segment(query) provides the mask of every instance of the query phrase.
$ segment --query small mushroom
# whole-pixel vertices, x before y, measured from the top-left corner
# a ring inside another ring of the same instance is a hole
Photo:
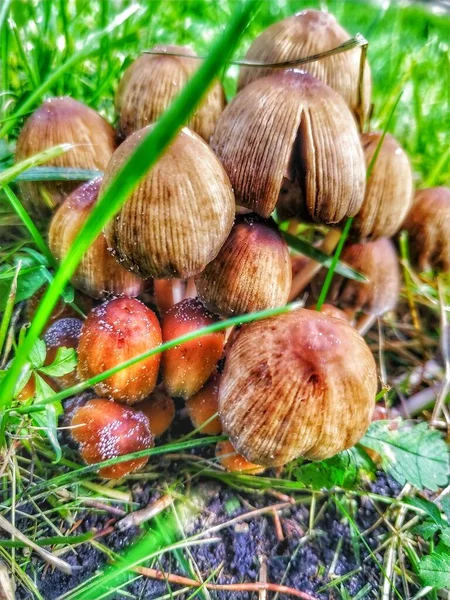
[[[80,407],[75,410],[71,423],[71,432],[74,439],[79,445],[80,452],[83,459],[87,464],[93,464],[135,452],[148,449],[154,447],[154,442],[148,418],[142,413],[103,398],[89,400]],[[137,470],[148,462],[148,457],[144,457],[118,463],[114,465],[101,468],[98,473],[105,478],[117,479]]]
[[[234,472],[241,472],[254,475],[264,472],[265,467],[260,465],[255,464],[249,461],[243,456],[238,453],[232,443],[228,440],[218,442],[216,446],[215,455],[219,460],[221,464],[227,471]]]
[[[215,435],[221,433],[222,429],[221,423],[218,416],[214,416],[218,411],[218,397],[221,374],[216,371],[210,378],[206,384],[194,395],[186,400],[186,407],[192,423],[195,429],[199,429],[202,434]]]
[[[377,156],[367,183],[364,201],[355,219],[352,230],[361,238],[391,237],[398,231],[412,203],[413,187],[412,169],[408,157],[395,138],[391,134],[386,134]],[[381,132],[373,132],[362,135],[362,142],[367,167],[371,163],[382,136]]]
[[[155,389],[150,396],[136,406],[137,410],[145,414],[149,420],[152,433],[157,438],[164,434],[170,427],[175,417],[175,405],[171,397],[161,389]]]
[[[115,136],[113,128],[97,112],[85,105],[69,97],[60,97],[47,100],[29,117],[21,131],[17,141],[15,158],[18,162],[59,144],[66,143],[76,144],[76,147],[47,162],[46,166],[88,169],[103,171],[115,150]],[[26,204],[41,213],[47,213],[62,203],[68,193],[77,187],[78,183],[65,181],[53,182],[23,182],[19,184],[22,197]]]
[[[144,290],[145,281],[123,267],[109,251],[102,232],[83,256],[79,265],[71,280],[72,285],[83,292],[95,298],[102,298],[113,295],[136,296]],[[49,245],[56,258],[60,261],[66,256],[72,246],[74,241],[96,202],[101,183],[101,177],[78,187],[59,207],[52,218],[49,231]]]
[[[436,270],[446,273],[450,272],[450,188],[444,187],[438,187],[420,190],[416,192],[413,205],[402,227],[408,232],[410,257],[420,271]]]
[[[274,220],[266,221],[254,214],[238,216],[229,236],[216,258],[210,262],[195,280],[198,293],[212,311],[227,316],[252,312],[284,305],[287,301],[291,287],[291,268],[288,246],[279,233]]]
[[[105,235],[109,246],[124,265],[144,278],[151,277],[158,279],[186,279],[200,272],[218,253],[232,228],[235,208],[233,192],[228,178],[220,162],[206,143],[198,136],[184,127],[173,143],[140,183],[119,212],[106,226]],[[107,167],[99,197],[135,148],[149,131],[150,126],[131,135],[117,150]]]
[[[185,342],[163,353],[162,362],[162,371],[165,388],[171,396],[188,398],[199,391],[214,371],[223,351],[225,336],[224,330],[204,335],[189,342]],[[162,321],[162,333],[163,341],[167,342],[217,322],[218,318],[208,311],[199,298],[194,299],[187,299],[177,304],[164,315]]]
[[[235,193],[237,204],[250,209],[265,218],[269,217],[278,203],[280,208],[288,203],[290,216],[331,225],[358,213],[364,198],[366,172],[362,148],[354,118],[340,95],[324,83],[301,71],[289,70],[256,80],[244,88],[226,108],[219,119],[211,144],[229,176]]]
[[[267,28],[255,39],[245,57],[249,61],[259,61],[267,63],[281,63],[319,54],[334,49],[350,39],[351,35],[343,29],[334,17],[326,12],[314,10],[305,10],[276,23]],[[361,111],[367,117],[371,104],[371,78],[369,64],[365,61],[363,81],[363,107],[359,107],[359,86],[361,55],[361,49],[356,49],[334,54],[328,57],[302,64],[300,68],[324,82],[342,96],[351,110],[358,116]],[[269,67],[247,67],[243,66],[240,71],[238,86],[238,91],[254,80],[270,75],[275,70]]]
[[[291,312],[265,320],[252,323],[242,328],[229,350],[219,392],[219,412],[224,432],[228,434],[233,445],[248,461],[267,466],[280,466],[299,456],[317,461],[327,458],[354,445],[364,434],[371,420],[377,386],[377,375],[375,361],[364,339],[346,322],[309,309],[298,309]]]
[[[366,313],[356,322],[356,327],[361,334],[366,333],[376,318],[394,309],[399,299],[400,287],[400,273],[398,257],[392,241],[386,238],[381,238],[375,241],[348,245],[340,256],[343,261],[357,271],[366,276],[368,282],[358,282],[338,275],[334,276],[329,292],[328,300],[345,311],[349,319],[354,319],[358,312]],[[320,278],[313,285],[317,291],[320,286]]]
[[[160,324],[154,312],[134,298],[118,298],[104,303],[91,311],[83,325],[78,350],[78,368],[81,378],[87,379],[97,375],[160,345],[162,341]],[[143,400],[152,392],[156,384],[161,356],[157,354],[121,370],[93,386],[98,396],[104,396],[130,404]]]
[[[122,137],[126,137],[138,130],[156,121],[171,104],[201,64],[201,61],[188,56],[196,56],[192,50],[186,47],[168,46],[157,46],[151,50],[162,54],[143,54],[134,61],[126,71],[120,83],[116,99],[116,106],[120,116],[119,123],[119,132]],[[190,128],[208,142],[213,132],[218,118],[225,106],[225,97],[221,82],[215,81],[188,122]],[[177,53],[185,56],[173,56]]]

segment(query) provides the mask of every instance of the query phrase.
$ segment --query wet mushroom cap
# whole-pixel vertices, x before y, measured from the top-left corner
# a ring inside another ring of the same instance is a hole
[[[115,135],[112,126],[95,111],[89,107],[69,97],[56,97],[46,101],[28,118],[17,139],[15,159],[18,162],[59,144],[67,143],[74,144],[76,147],[46,162],[46,166],[65,167],[103,171],[116,148]],[[80,184],[78,182],[62,181],[53,182],[21,182],[19,186],[24,201],[41,212],[47,212],[62,203],[66,196]],[[50,205],[46,204],[45,197],[50,200]]]
[[[213,417],[218,411],[218,397],[221,374],[216,371],[211,377],[205,385],[193,396],[186,400],[186,407],[192,423],[195,429],[200,429],[201,434],[214,435],[221,433],[222,429],[221,423],[218,416]]]
[[[108,249],[105,237],[102,232],[84,254],[71,280],[73,286],[94,298],[103,298],[114,295],[137,296],[145,289],[145,281],[129,271],[118,262]],[[52,218],[49,231],[49,245],[55,257],[60,261],[67,255],[77,235],[84,224],[97,200],[101,182],[101,177],[80,186],[70,194],[58,208]]]
[[[178,95],[201,64],[200,60],[188,57],[197,55],[188,47],[176,46],[157,46],[151,50],[162,52],[159,54],[143,54],[136,59],[126,71],[120,83],[116,99],[116,107],[120,115],[119,124],[119,130],[122,137],[126,137],[138,130],[156,121]],[[225,106],[225,97],[221,82],[215,81],[188,122],[190,128],[208,142],[214,130],[218,118]],[[171,52],[188,56],[170,56]]]
[[[351,35],[343,29],[332,15],[326,12],[314,10],[305,10],[272,25],[262,32],[253,42],[245,57],[248,60],[268,63],[285,62],[307,57],[331,50],[339,46],[350,39]],[[303,64],[298,67],[324,82],[340,94],[353,112],[358,112],[358,91],[360,71],[361,48],[355,49]],[[243,66],[239,72],[238,91],[253,81],[271,74],[275,69]],[[363,87],[363,112],[367,117],[371,104],[371,79],[369,63],[366,59],[364,70]]]
[[[272,220],[266,221],[254,214],[238,216],[229,236],[215,259],[211,261],[195,280],[198,293],[212,311],[225,316],[248,313],[284,305],[288,301],[292,277],[288,246],[279,233],[276,225]]]
[[[352,233],[363,239],[368,238],[391,237],[398,231],[412,203],[413,193],[413,185],[412,170],[408,157],[395,138],[388,133],[381,143],[382,132],[370,132],[362,135],[362,143],[367,167],[369,167],[380,143],[381,145],[370,175],[367,182],[365,198],[360,210],[356,216],[352,228]]]
[[[354,445],[364,434],[370,422],[377,388],[377,377],[375,361],[367,345],[359,334],[342,319],[333,318],[316,311],[298,309],[292,312],[248,325],[242,328],[229,350],[219,392],[219,412],[223,428],[238,452],[251,462],[268,466],[282,465],[299,456],[313,460],[322,460]]]
[[[108,223],[104,231],[109,246],[123,265],[145,278],[168,279],[175,278],[186,279],[198,273],[217,255],[233,224],[235,208],[234,197],[230,182],[220,162],[206,143],[199,136],[184,127],[169,147],[132,193],[117,215]],[[133,134],[118,148],[107,167],[99,197],[139,143],[150,131],[151,125]]]
[[[413,263],[422,271],[433,269],[447,273],[450,272],[450,188],[444,187],[438,187],[420,190],[416,192],[413,205],[402,226],[408,233],[409,250]]]
[[[235,193],[237,204],[250,209],[267,219],[279,202],[283,204],[283,194],[288,195],[292,216],[327,224],[338,223],[359,211],[364,198],[365,182],[365,168],[363,152],[354,119],[342,97],[324,83],[301,71],[291,70],[257,80],[245,87],[226,108],[219,119],[211,144],[229,176]]]

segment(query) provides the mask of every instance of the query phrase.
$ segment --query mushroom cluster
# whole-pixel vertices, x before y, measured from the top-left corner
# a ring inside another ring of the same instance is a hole
[[[351,37],[330,14],[310,9],[271,26],[252,43],[239,76],[238,93],[227,106],[220,82],[214,83],[200,106],[163,155],[141,181],[84,256],[71,281],[88,313],[84,322],[71,314],[59,313],[45,332],[48,362],[60,346],[77,349],[78,371],[50,382],[56,388],[69,387],[78,381],[91,380],[93,398],[80,400],[71,414],[72,434],[86,463],[92,464],[148,449],[168,430],[178,411],[189,416],[196,431],[208,435],[227,434],[217,445],[216,456],[223,468],[257,473],[300,457],[311,460],[326,459],[358,442],[371,422],[377,388],[377,370],[371,351],[362,336],[376,319],[396,307],[400,286],[398,259],[392,238],[404,223],[414,249],[411,253],[420,269],[450,269],[450,190],[443,188],[419,191],[413,204],[413,173],[405,152],[391,135],[360,128],[371,112],[371,76],[358,48],[333,54],[332,50]],[[22,184],[23,199],[41,213],[54,211],[49,226],[49,245],[56,259],[63,260],[91,211],[139,143],[196,70],[199,62],[192,50],[168,45],[141,56],[126,70],[117,92],[118,132],[93,110],[68,97],[48,100],[28,119],[19,137],[16,158],[20,160],[57,143],[70,142],[77,146],[52,164],[100,170],[103,175],[74,189],[74,183]],[[365,283],[335,275],[327,301],[318,311],[313,304],[324,280],[320,265],[291,251],[279,225],[286,220],[291,233],[299,227],[326,237],[317,242],[324,253],[332,254],[347,218],[355,219],[341,260],[366,277]],[[283,306],[310,285],[311,308],[287,307],[284,313],[231,330],[208,330],[178,344],[173,341],[230,317]],[[108,464],[99,471],[102,477],[118,478],[143,466],[149,458],[145,452],[137,457]],[[295,60],[327,52],[327,57],[295,68]],[[29,399],[35,390],[29,388],[18,399]],[[163,342],[171,345],[161,353],[158,349]]]

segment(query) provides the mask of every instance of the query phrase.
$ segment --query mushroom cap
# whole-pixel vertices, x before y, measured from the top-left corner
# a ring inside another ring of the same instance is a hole
[[[171,397],[163,391],[156,388],[148,398],[136,405],[136,410],[143,412],[145,416],[149,419],[150,429],[155,438],[157,438],[164,434],[170,427],[175,417],[175,406]]]
[[[195,280],[198,293],[212,311],[227,316],[252,312],[284,305],[288,301],[292,278],[289,251],[273,220],[266,221],[253,214],[238,216],[228,238],[215,259],[211,261]]]
[[[409,249],[411,258],[415,265],[422,271],[433,269],[447,273],[450,272],[450,188],[444,187],[438,187],[420,190],[416,192],[413,204],[402,227],[408,232],[409,240]]]
[[[228,434],[234,447],[249,461],[268,466],[282,465],[299,456],[313,460],[322,460],[352,446],[363,436],[371,420],[377,386],[376,362],[363,338],[346,322],[309,309],[299,309],[286,314],[250,324],[242,328],[229,350],[219,392],[219,411],[224,432]]]
[[[228,177],[218,159],[206,143],[196,134],[184,127],[170,146],[129,197],[119,212],[107,225],[104,231],[109,246],[125,266],[145,278],[169,279],[174,278],[186,279],[198,273],[217,255],[233,224],[235,208],[233,191]],[[115,152],[106,170],[99,197],[135,148],[149,132],[151,125],[132,134]]]
[[[201,428],[201,434],[214,435],[220,434],[222,430],[222,426],[219,417],[217,416],[203,426],[203,424],[210,419],[218,412],[218,398],[221,375],[219,372],[215,372],[201,389],[193,396],[186,400],[186,407],[192,423],[195,429]]]
[[[171,56],[170,53],[186,54],[195,57],[195,53],[189,48],[181,46],[157,46],[152,50],[169,53],[165,54],[142,54],[130,65],[123,76],[119,86],[116,98],[116,107],[120,115],[119,126],[120,134],[125,137],[142,128],[158,120],[161,115],[171,104],[201,64],[200,60],[190,58],[186,56]],[[223,87],[219,81],[215,81],[196,110],[188,121],[188,126],[195,132],[208,142],[214,130],[218,118],[225,106],[225,97]]]
[[[350,34],[340,26],[336,19],[329,13],[315,10],[305,10],[272,25],[265,30],[255,39],[246,55],[247,60],[259,61],[268,63],[285,62],[318,54],[333,49],[351,38]],[[341,95],[351,110],[356,113],[358,108],[358,91],[361,49],[355,49],[334,55],[301,65],[301,69],[323,81]],[[274,72],[273,68],[242,67],[239,74],[238,91],[254,80],[267,76]],[[364,71],[363,85],[364,115],[368,115],[371,105],[371,77],[369,64],[366,59]]]
[[[260,465],[254,464],[245,459],[246,458],[236,452],[235,448],[229,440],[225,440],[217,442],[215,451],[215,455],[219,460],[222,466],[229,472],[241,472],[255,475],[264,472],[265,467]]]
[[[66,143],[76,144],[76,147],[48,161],[45,165],[56,167],[70,167],[103,171],[110,159],[116,146],[114,130],[110,124],[91,108],[69,97],[56,97],[46,101],[28,118],[17,139],[15,159],[18,162],[59,144]],[[62,203],[67,194],[78,186],[78,182],[60,181],[52,182],[21,182],[19,186],[24,201],[42,212],[52,209]],[[47,206],[44,199],[45,195],[49,195],[52,205]]]
[[[78,348],[78,368],[80,376],[84,379],[88,379],[158,346],[162,343],[161,330],[157,317],[150,309],[134,298],[119,298],[105,302],[91,311],[84,322]],[[144,400],[155,388],[160,361],[160,354],[156,354],[121,370],[93,386],[97,395],[108,397],[130,404]]]
[[[398,231],[412,203],[413,193],[413,185],[412,170],[408,157],[395,138],[391,134],[386,134],[367,183],[364,201],[353,223],[353,232],[358,234],[362,238],[391,237]],[[369,166],[382,136],[382,132],[371,132],[361,136],[367,166]]]
[[[104,298],[111,295],[137,296],[144,290],[145,282],[120,264],[108,249],[105,237],[102,232],[85,253],[71,280],[72,285],[83,292],[94,298]],[[82,185],[74,190],[57,209],[52,218],[49,231],[49,245],[55,257],[60,261],[67,255],[75,239],[84,223],[88,217],[97,199],[101,183],[101,177]]]
[[[289,194],[294,213],[300,219],[307,219],[328,224],[337,223],[359,211],[364,198],[365,182],[365,168],[363,152],[355,122],[342,97],[324,83],[301,71],[289,70],[256,80],[241,91],[226,108],[219,119],[211,144],[229,175],[238,204],[248,208],[267,218],[276,207],[282,188],[288,183],[294,188]]]
[[[329,301],[343,309],[348,309],[352,311],[361,311],[376,316],[380,316],[394,309],[399,299],[401,277],[398,257],[394,245],[389,238],[381,238],[375,241],[348,245],[341,254],[341,260],[349,265],[354,269],[366,276],[368,282],[360,282],[337,275],[334,276],[329,292]],[[314,285],[320,285],[319,280]]]

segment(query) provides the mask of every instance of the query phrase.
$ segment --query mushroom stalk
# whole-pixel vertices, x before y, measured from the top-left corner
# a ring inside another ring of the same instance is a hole
[[[309,259],[304,268],[301,269],[300,272],[293,277],[289,299],[290,302],[299,295],[311,281],[320,270],[322,268],[322,264],[311,259]],[[338,243],[341,235],[341,230],[336,228],[331,228],[326,235],[319,247],[321,251],[331,256]]]

